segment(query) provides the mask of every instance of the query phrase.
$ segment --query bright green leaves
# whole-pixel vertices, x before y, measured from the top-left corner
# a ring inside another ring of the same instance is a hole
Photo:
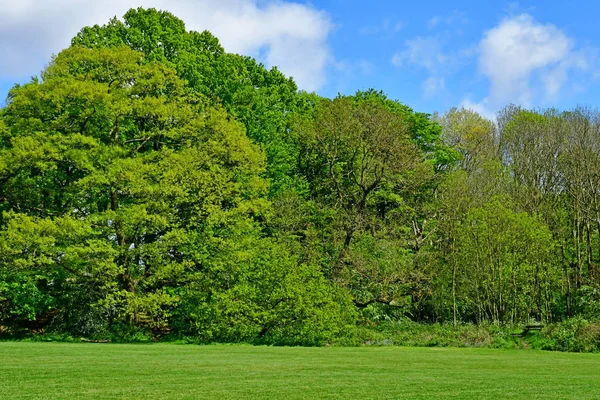
[[[13,90],[12,97],[6,111],[6,120],[14,131],[21,135],[27,132],[44,131],[48,133],[80,134],[94,137],[105,144],[111,143],[125,145],[133,151],[142,151],[153,145],[176,144],[195,135],[202,124],[197,117],[202,105],[201,98],[184,93],[184,82],[176,76],[175,71],[160,64],[144,63],[142,55],[123,47],[115,49],[91,50],[80,48],[71,48],[61,53],[43,74],[43,83],[35,81]]]
[[[171,61],[183,50],[187,49],[193,45],[203,50],[208,50],[218,54],[223,52],[215,38],[210,38],[202,34],[194,40],[186,40],[187,33],[183,22],[168,12],[149,9],[131,9],[124,15],[123,22],[113,18],[107,25],[88,27],[83,28],[71,42],[75,46],[92,47],[96,48],[103,47],[107,48],[125,45],[136,51],[144,53],[149,60],[161,62]]]
[[[65,293],[65,286],[76,284],[85,286],[87,282],[94,282],[94,287],[110,286],[112,281],[119,275],[120,267],[114,263],[115,249],[108,243],[84,221],[67,216],[55,218],[33,218],[23,214],[8,213],[4,215],[5,225],[0,234],[0,295],[8,304],[0,317],[4,319],[10,315],[18,319],[23,318],[33,320],[38,316],[58,306]]]
[[[268,342],[317,344],[336,337],[353,318],[348,312],[349,302],[313,267],[303,265],[284,245],[263,236],[263,225],[272,213],[268,183],[262,176],[267,169],[264,152],[248,138],[243,124],[190,88],[170,66],[146,59],[142,54],[125,47],[95,49],[73,47],[59,54],[43,74],[43,79],[14,89],[2,117],[1,138],[0,194],[5,211],[0,231],[1,317],[35,318],[51,310],[57,313],[55,327],[82,335],[105,334],[119,324],[130,324],[160,332],[175,328],[178,333],[199,335],[206,340],[247,340]],[[151,59],[162,60],[161,52],[151,52]],[[280,83],[278,72],[273,72],[273,82]],[[141,40],[133,29],[131,41]],[[154,23],[143,18],[135,24]]]
[[[224,52],[217,39],[208,32],[186,31],[183,22],[168,12],[140,8],[130,10],[124,17],[124,23],[114,19],[104,26],[85,27],[72,41],[72,46],[98,49],[117,48],[122,45],[144,54],[147,63],[152,64],[158,62],[174,67],[180,77],[188,81],[188,90],[204,95],[214,103],[222,104],[227,111],[245,126],[248,137],[263,148],[268,160],[266,173],[271,180],[270,190],[272,197],[287,190],[296,190],[304,184],[302,179],[295,175],[295,171],[298,149],[294,138],[289,131],[290,117],[304,108],[303,97],[298,96],[295,83],[276,69],[268,70],[251,58]]]
[[[460,302],[464,302],[464,309],[479,321],[488,320],[510,322],[522,321],[532,317],[541,320],[550,320],[552,316],[552,295],[560,284],[560,272],[555,261],[553,252],[554,244],[551,233],[546,225],[537,219],[521,212],[513,212],[507,199],[494,198],[483,207],[470,209],[458,232],[456,244],[456,253],[459,279],[458,298]]]
[[[101,234],[93,229],[88,222],[68,216],[52,218],[34,218],[23,214],[5,213],[6,224],[0,235],[0,251],[3,255],[0,264],[5,270],[21,271],[26,274],[35,275],[42,274],[60,276],[64,277],[69,275],[76,276],[114,277],[120,269],[111,260],[115,253],[113,246],[102,240]]]
[[[415,112],[409,107],[397,101],[389,99],[383,92],[370,89],[366,91],[358,91],[354,97],[354,101],[359,102],[363,102],[382,105],[392,113],[404,119],[407,126],[407,131],[414,142],[424,154],[437,172],[447,171],[449,167],[457,160],[458,156],[455,149],[445,144],[442,139],[442,128],[439,124],[432,120],[429,114]]]
[[[92,303],[121,308],[125,314],[148,310],[149,299],[165,297],[155,292],[184,269],[176,264],[191,265],[178,248],[189,241],[186,230],[205,230],[209,236],[213,226],[229,226],[235,219],[246,220],[262,206],[253,200],[266,191],[266,184],[258,176],[264,169],[263,155],[248,141],[240,124],[229,120],[225,112],[207,106],[198,96],[190,94],[172,69],[156,63],[144,63],[142,55],[129,49],[121,48],[94,50],[72,48],[58,55],[43,75],[43,82],[35,81],[14,90],[3,118],[3,138],[8,144],[2,151],[3,167],[0,172],[4,207],[20,214],[5,214],[6,222],[0,243],[3,247],[1,263],[5,271],[19,275],[20,270],[45,271],[42,279],[84,290],[90,285],[107,289],[104,300],[96,298]],[[161,325],[164,316],[156,314],[156,324]]]
[[[288,253],[284,246],[268,239],[250,238],[238,232],[234,241],[212,240],[204,242],[204,247],[211,256],[206,258],[194,282],[181,290],[181,306],[177,311],[176,323],[181,329],[194,334],[205,340],[214,340],[234,342],[245,341],[264,343],[316,345],[325,343],[341,335],[348,325],[355,321],[347,295],[339,291],[325,279],[317,268],[301,264]]]
[[[306,174],[317,174],[310,177],[315,186],[313,190],[317,192],[328,192],[332,203],[338,203],[344,207],[365,206],[368,197],[372,191],[378,189],[383,182],[397,179],[402,175],[415,168],[419,161],[418,149],[411,143],[408,133],[409,125],[404,118],[389,111],[381,105],[371,102],[352,103],[353,98],[339,98],[332,101],[322,101],[317,108],[315,119],[306,126],[300,126],[302,140],[306,147],[305,155]]]

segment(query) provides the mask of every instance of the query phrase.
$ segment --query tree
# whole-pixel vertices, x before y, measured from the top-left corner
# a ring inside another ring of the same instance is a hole
[[[267,156],[267,175],[271,180],[270,190],[273,196],[288,190],[301,190],[304,184],[295,173],[295,163],[297,159],[296,141],[289,131],[291,117],[305,109],[305,97],[297,96],[297,86],[291,78],[286,77],[275,68],[268,70],[252,58],[224,52],[218,40],[207,31],[201,32],[187,31],[182,21],[166,11],[139,8],[129,10],[124,16],[122,21],[114,18],[105,26],[84,27],[71,42],[73,47],[100,48],[112,48],[118,46],[126,46],[144,54],[146,62],[159,62],[174,66],[180,77],[188,82],[190,89],[222,104],[227,111],[245,126],[248,137],[263,147]]]
[[[455,256],[458,262],[459,301],[463,302],[467,313],[477,321],[511,322],[526,321],[532,318],[544,321],[551,321],[554,305],[554,294],[559,285],[560,272],[553,260],[553,240],[549,229],[540,221],[523,213],[511,211],[509,199],[495,198],[483,207],[469,210],[457,237]]]
[[[372,196],[387,183],[401,184],[419,165],[420,157],[417,149],[407,134],[408,124],[403,118],[390,112],[384,107],[373,102],[354,103],[350,98],[340,97],[332,101],[323,101],[319,104],[314,121],[310,121],[308,126],[301,128],[305,147],[305,153],[302,166],[312,185],[313,193],[326,199],[327,203],[343,214],[341,223],[343,227],[342,256],[348,250],[356,230],[365,225],[368,218],[367,211]],[[385,214],[386,210],[382,208],[381,212]]]
[[[338,295],[310,265],[301,264],[290,256],[286,247],[264,236],[259,222],[270,212],[267,181],[261,177],[265,164],[263,152],[247,138],[243,126],[200,94],[192,92],[172,67],[156,62],[147,62],[142,54],[125,47],[93,50],[73,47],[60,53],[43,73],[41,79],[14,89],[1,119],[7,128],[3,130],[0,178],[4,210],[0,233],[0,272],[4,280],[0,293],[9,310],[2,314],[33,319],[51,308],[61,311],[56,319],[79,334],[101,333],[115,323],[127,323],[159,330],[175,326],[182,333],[206,331],[205,340],[283,340],[273,332],[311,332],[311,344],[332,338],[353,318],[343,294]],[[315,313],[325,314],[331,323],[325,327],[315,323]],[[225,318],[214,321],[215,312]],[[311,289],[322,294],[314,299]]]
[[[597,238],[600,238],[600,158],[598,154],[600,147],[600,117],[597,111],[584,108],[577,108],[571,112],[565,113],[564,117],[566,124],[566,138],[562,155],[559,161],[565,182],[564,186],[571,201],[571,207],[573,211],[575,241],[585,241],[585,254],[588,279],[596,284],[599,277],[597,265],[600,260],[600,246],[597,252],[592,248],[592,243],[595,229]],[[582,257],[579,253],[579,245],[577,245],[577,269],[579,277],[576,277],[576,283],[581,284],[582,264]],[[598,254],[594,258],[594,253]]]
[[[496,128],[492,122],[484,118],[474,111],[462,108],[461,109],[453,108],[438,119],[443,128],[443,136],[445,143],[458,151],[460,155],[460,159],[457,165],[463,170],[467,171],[471,171],[482,163],[494,158],[498,153],[498,148],[496,134]]]
[[[542,210],[545,201],[555,201],[564,186],[559,166],[559,162],[564,141],[564,120],[557,114],[556,110],[548,110],[543,114],[527,111],[521,111],[515,114],[506,125],[500,135],[501,150],[505,164],[510,168],[518,192],[522,192],[522,204],[530,212]]]
[[[317,103],[314,115],[310,119],[299,121],[296,127],[302,145],[299,168],[310,184],[310,198],[329,221],[310,221],[319,225],[317,244],[325,255],[321,257],[323,268],[333,280],[350,290],[354,297],[355,304],[361,308],[378,304],[406,307],[417,276],[422,276],[415,271],[414,248],[410,243],[408,229],[412,216],[404,196],[430,179],[433,172],[432,165],[410,135],[411,123],[402,113],[392,111],[378,100],[357,97],[339,97],[333,100],[322,99]]]

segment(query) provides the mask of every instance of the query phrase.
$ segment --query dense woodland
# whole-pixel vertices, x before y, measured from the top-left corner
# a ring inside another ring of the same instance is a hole
[[[53,58],[40,76],[12,89],[0,114],[0,325],[3,330],[27,328],[90,337],[138,329],[164,336],[191,336],[203,341],[314,344],[329,343],[359,327],[406,319],[417,322],[518,324],[561,321],[575,316],[600,319],[600,112],[591,108],[530,110],[508,105],[493,122],[467,109],[453,109],[442,115],[422,114],[374,89],[332,99],[300,91],[292,79],[245,56],[226,53],[211,33],[187,31],[182,21],[169,13],[150,9],[132,9],[120,20],[81,29],[69,47]]]

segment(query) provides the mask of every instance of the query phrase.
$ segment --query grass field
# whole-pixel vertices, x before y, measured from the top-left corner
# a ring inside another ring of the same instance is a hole
[[[75,399],[82,398],[105,399],[123,398],[148,399],[244,399],[248,398],[269,399],[428,399],[432,398],[465,399],[600,399],[600,355],[480,349],[380,347],[366,348],[282,348],[223,345],[207,346],[163,344],[139,345],[0,342],[0,399]]]

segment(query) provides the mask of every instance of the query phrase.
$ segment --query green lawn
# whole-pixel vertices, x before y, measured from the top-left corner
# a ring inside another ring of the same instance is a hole
[[[556,353],[534,351],[440,348],[404,348],[396,347],[362,348],[282,348],[223,345],[207,346],[163,344],[137,345],[0,342],[0,398],[13,399],[137,398],[142,399],[194,399],[203,398],[226,399],[254,398],[275,399],[355,398],[362,399],[418,399],[441,398],[468,399],[600,399],[600,355]]]

